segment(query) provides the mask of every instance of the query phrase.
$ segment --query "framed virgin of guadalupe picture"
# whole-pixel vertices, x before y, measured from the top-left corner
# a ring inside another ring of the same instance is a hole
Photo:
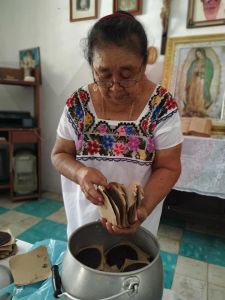
[[[225,68],[224,64],[225,58],[225,34],[213,34],[211,35],[189,36],[169,38],[167,42],[162,85],[166,87],[173,95],[177,102],[181,116],[186,116],[190,117],[194,116],[201,117],[208,117],[217,119],[221,118],[225,119]]]
[[[134,15],[141,14],[142,12],[142,1],[140,0],[114,0],[113,3],[113,12],[120,10],[126,11]]]
[[[187,27],[188,28],[193,28],[210,26],[225,25],[225,0],[189,0],[188,3]]]
[[[70,21],[73,22],[83,20],[93,19],[97,18],[98,2],[98,0],[70,0]]]

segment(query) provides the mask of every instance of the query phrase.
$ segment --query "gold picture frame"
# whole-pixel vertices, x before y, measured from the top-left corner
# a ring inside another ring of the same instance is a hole
[[[70,22],[74,22],[83,20],[96,19],[98,15],[98,0],[70,0]]]
[[[178,104],[179,111],[182,116],[198,116],[202,117],[207,116],[213,118],[221,118],[225,119],[224,104],[225,106],[225,69],[224,65],[225,57],[225,34],[212,34],[210,35],[187,36],[179,37],[172,37],[168,39],[165,58],[163,73],[162,85],[169,90],[176,100]]]
[[[119,10],[127,11],[133,15],[137,15],[142,13],[142,0],[113,0],[113,12],[115,12]]]
[[[187,25],[187,28],[194,28],[210,26],[225,25],[225,0],[221,0],[216,2],[211,1],[199,0],[189,0],[188,3]]]

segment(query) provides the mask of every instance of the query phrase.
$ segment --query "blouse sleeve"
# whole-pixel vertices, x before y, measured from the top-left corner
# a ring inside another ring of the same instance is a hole
[[[168,148],[173,147],[183,142],[183,137],[181,129],[181,126],[179,114],[178,112],[172,116],[165,121],[161,123],[156,127],[155,132],[155,144],[156,150],[164,149]]]
[[[76,142],[78,139],[78,138],[73,127],[71,122],[69,120],[68,110],[66,106],[65,107],[62,114],[58,125],[57,132],[57,136],[63,138],[63,139],[72,140]]]
[[[67,99],[65,108],[64,109],[59,122],[57,130],[57,135],[65,139],[74,141],[76,145],[78,145],[81,138],[82,138],[84,121],[84,109],[82,104],[80,100],[80,95],[84,94],[79,90],[76,92],[71,96]]]
[[[153,132],[155,141],[155,146],[156,150],[166,149],[177,145],[183,142],[183,136],[181,126],[181,122],[179,113],[176,102],[170,93],[163,88],[161,92],[161,99],[157,106],[155,106],[153,112],[155,127]]]

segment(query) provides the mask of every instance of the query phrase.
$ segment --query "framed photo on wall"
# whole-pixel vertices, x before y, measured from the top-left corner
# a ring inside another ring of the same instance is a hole
[[[188,3],[187,25],[187,28],[191,28],[202,27],[210,26],[225,25],[225,0],[189,0]]]
[[[113,12],[120,10],[126,11],[134,15],[141,14],[142,12],[142,1],[140,0],[113,0]]]
[[[216,118],[221,118],[225,119],[225,114],[224,110],[225,106],[225,67],[224,63],[225,59],[225,34],[216,34],[212,35],[190,36],[169,38],[167,42],[167,46],[164,65],[162,85],[168,89],[176,99],[181,116],[192,116]]]
[[[35,48],[30,48],[22,50],[19,51],[19,64],[22,69],[24,69],[24,80],[32,81],[32,78],[34,78],[34,69],[37,68],[39,69],[39,78],[40,84],[42,80],[41,75],[41,66],[40,51],[40,47],[33,47]]]
[[[70,21],[73,22],[83,20],[93,19],[97,18],[98,6],[98,0],[70,0]]]

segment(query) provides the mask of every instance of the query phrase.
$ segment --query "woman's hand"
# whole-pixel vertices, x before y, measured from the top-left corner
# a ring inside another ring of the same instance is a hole
[[[78,183],[80,186],[87,199],[91,201],[93,204],[98,205],[102,205],[104,201],[102,195],[96,190],[96,186],[99,185],[106,187],[108,186],[107,180],[101,172],[94,168],[84,166],[78,169],[77,174],[76,173]]]
[[[137,209],[137,220],[134,224],[129,227],[124,228],[119,227],[108,222],[107,221],[106,219],[101,219],[101,222],[106,229],[107,229],[109,233],[114,234],[131,234],[135,232],[144,220],[148,217],[148,213],[145,207],[142,206]]]

